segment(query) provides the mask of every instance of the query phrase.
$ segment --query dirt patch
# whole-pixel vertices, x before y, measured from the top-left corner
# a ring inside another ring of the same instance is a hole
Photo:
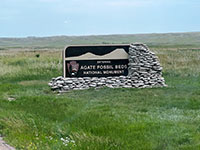
[[[5,140],[4,142],[1,136],[0,139],[0,150],[14,150],[16,149],[12,147],[5,143]]]

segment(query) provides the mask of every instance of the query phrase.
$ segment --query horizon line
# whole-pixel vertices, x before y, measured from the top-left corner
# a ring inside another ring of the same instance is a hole
[[[72,35],[52,35],[36,36],[32,35],[28,36],[14,36],[16,37],[12,36],[0,36],[1,39],[5,38],[8,39],[16,38],[17,39],[32,38],[42,38],[57,37],[80,37],[95,36],[110,36],[117,35],[115,36],[120,35],[143,35],[158,34],[172,34],[187,33],[200,33],[200,31],[187,31],[185,32],[155,32],[139,33],[126,33],[122,34],[124,33],[108,34],[88,34]]]

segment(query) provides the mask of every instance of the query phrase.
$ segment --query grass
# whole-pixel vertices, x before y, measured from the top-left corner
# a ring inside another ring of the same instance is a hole
[[[27,48],[36,50],[45,49],[62,48],[66,46],[67,45],[71,45],[77,44],[81,45],[86,44],[118,44],[120,43],[125,44],[129,44],[133,42],[140,42],[145,43],[152,47],[166,48],[173,47],[171,48],[177,47],[184,48],[199,47],[200,45],[199,40],[200,42],[200,32],[188,32],[186,33],[179,33],[151,34],[129,34],[107,35],[102,35],[80,36],[64,36],[42,37],[38,37],[16,38],[0,38],[0,50],[8,49],[12,48],[17,49],[22,49]]]
[[[153,51],[158,55],[164,69],[163,74],[168,85],[168,88],[136,89],[113,89],[105,88],[96,90],[92,89],[81,91],[73,91],[63,94],[53,93],[50,89],[47,84],[52,78],[62,74],[61,55],[61,51],[38,51],[16,51],[2,50],[0,53],[0,133],[7,142],[18,149],[32,150],[36,149],[43,150],[60,150],[65,149],[82,150],[124,150],[128,149],[145,150],[189,150],[200,150],[200,69],[199,65],[200,55],[200,48],[170,48],[155,48]],[[70,138],[63,141],[61,138]],[[38,53],[41,57],[35,57]],[[68,142],[67,146],[64,144]]]

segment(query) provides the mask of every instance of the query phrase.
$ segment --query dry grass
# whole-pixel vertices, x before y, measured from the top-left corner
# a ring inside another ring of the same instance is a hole
[[[172,70],[175,74],[179,74],[184,76],[187,75],[199,75],[200,71],[200,66],[199,68],[200,62],[200,49],[177,49],[173,48],[175,49],[170,49],[154,50],[158,56],[161,63],[164,69],[164,72],[172,72]]]

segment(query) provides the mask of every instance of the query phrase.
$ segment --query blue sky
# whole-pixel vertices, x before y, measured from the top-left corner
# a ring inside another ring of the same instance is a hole
[[[114,34],[126,34],[149,33],[183,32],[187,32],[200,31],[200,0],[1,0],[0,5],[0,37],[15,37],[38,36],[72,35],[91,35]]]

